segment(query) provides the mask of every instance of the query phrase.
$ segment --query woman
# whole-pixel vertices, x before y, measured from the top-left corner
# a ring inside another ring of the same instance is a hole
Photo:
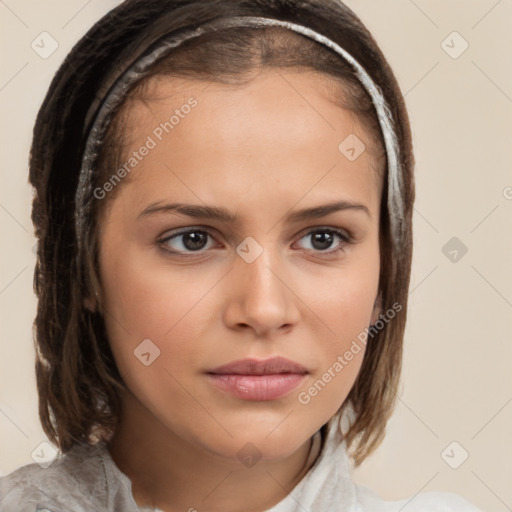
[[[211,511],[385,510],[477,510],[455,494],[430,493],[391,503],[350,481],[350,458],[358,465],[379,445],[392,410],[399,376],[412,251],[413,157],[408,115],[396,79],[371,34],[346,6],[336,1],[127,1],[101,19],[69,54],[50,87],[36,122],[29,177],[36,190],[32,216],[39,239],[36,287],[39,302],[36,323],[38,350],[37,376],[42,427],[63,454],[47,468],[26,465],[0,480],[5,510]]]

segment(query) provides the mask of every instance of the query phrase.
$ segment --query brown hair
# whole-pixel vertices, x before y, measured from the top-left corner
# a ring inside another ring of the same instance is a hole
[[[112,75],[128,65],[130,52],[148,44],[158,35],[219,17],[242,16],[265,16],[303,24],[327,36],[351,53],[363,66],[381,90],[392,112],[400,152],[399,158],[404,204],[403,245],[398,251],[391,240],[386,186],[382,193],[380,234],[381,270],[379,288],[382,311],[390,310],[396,302],[402,306],[400,313],[369,339],[362,366],[355,383],[338,414],[351,410],[350,425],[344,435],[357,465],[376,448],[383,438],[387,421],[393,409],[400,372],[412,252],[412,207],[414,199],[413,157],[410,127],[404,100],[391,68],[369,32],[353,12],[339,1],[260,0],[170,1],[128,0],[102,18],[72,50],[54,78],[35,125],[30,167],[30,181],[35,188],[32,217],[39,242],[34,284],[38,300],[35,334],[37,353],[36,367],[40,417],[45,433],[64,453],[80,442],[92,443],[110,436],[118,424],[120,412],[119,390],[124,387],[109,346],[102,315],[100,294],[97,311],[92,312],[83,306],[84,297],[94,297],[94,290],[101,290],[98,262],[98,229],[102,215],[122,183],[108,194],[107,201],[93,201],[84,254],[77,250],[73,223],[74,197],[87,130],[83,129],[88,108]],[[93,188],[103,185],[121,164],[125,141],[122,121],[132,101],[144,98],[146,81],[155,76],[184,77],[237,85],[251,79],[253,71],[266,67],[313,70],[333,79],[339,92],[336,103],[353,112],[370,134],[376,156],[385,156],[381,132],[373,103],[349,65],[335,53],[315,41],[282,28],[232,28],[206,33],[187,41],[154,66],[146,77],[129,92],[128,98],[111,119],[95,170]],[[387,180],[387,167],[379,173]]]

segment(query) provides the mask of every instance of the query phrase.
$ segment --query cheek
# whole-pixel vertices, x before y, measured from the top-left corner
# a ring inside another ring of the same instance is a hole
[[[316,276],[304,274],[301,281],[302,296],[307,297],[306,306],[315,313],[309,316],[313,323],[311,335],[315,342],[314,355],[318,362],[315,373],[298,392],[297,401],[308,410],[310,414],[327,419],[338,410],[353,386],[362,364],[366,348],[366,337],[378,291],[379,272],[380,268],[378,245],[374,245],[372,250],[365,251],[358,260],[334,273],[329,280]]]
[[[324,268],[317,274],[305,270],[297,282],[300,286],[298,292],[306,304],[315,314],[319,323],[323,325],[327,334],[326,339],[326,346],[341,348],[350,340],[370,325],[372,313],[378,292],[378,285],[380,273],[380,263],[378,241],[375,235],[375,240],[370,241],[349,256],[346,261],[337,268]]]
[[[118,263],[109,262],[104,266],[105,314],[109,337],[112,344],[118,345],[125,350],[128,345],[133,349],[145,339],[153,339],[159,346],[161,340],[172,339],[178,349],[181,337],[177,333],[193,335],[194,325],[190,323],[190,314],[198,305],[202,298],[213,286],[207,282],[212,279],[197,279],[190,270],[170,270],[164,266],[156,266],[154,261],[150,262],[128,251]]]
[[[171,271],[165,266],[155,266],[155,261],[149,262],[138,254],[127,249],[122,258],[109,257],[104,259],[103,274],[106,330],[115,361],[121,375],[128,388],[157,417],[172,404],[172,411],[189,411],[193,405],[182,384],[190,377],[190,369],[197,365],[197,359],[201,355],[199,330],[206,320],[203,299],[213,287],[214,281],[212,277],[204,279],[199,276],[193,277],[191,271]],[[168,418],[176,430],[180,428],[179,424]]]
[[[362,364],[366,348],[364,333],[369,325],[374,299],[373,293],[349,293],[347,289],[345,293],[339,292],[331,296],[331,302],[322,311],[322,322],[330,328],[317,331],[324,334],[313,336],[315,344],[314,356],[317,362],[315,371],[298,391],[296,397],[297,402],[312,416],[322,418],[324,422],[334,415],[342,405],[354,384]]]

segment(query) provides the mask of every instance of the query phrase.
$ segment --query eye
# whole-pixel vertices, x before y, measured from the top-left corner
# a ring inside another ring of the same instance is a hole
[[[213,247],[208,245],[209,240],[214,238],[207,230],[196,228],[190,228],[165,237],[156,242],[166,251],[181,256],[185,256],[197,254],[203,254]],[[310,240],[303,249],[316,252],[322,254],[332,254],[345,249],[346,245],[352,242],[351,236],[347,232],[332,228],[317,228],[310,231],[298,240]],[[336,241],[338,239],[336,249],[328,250]]]
[[[306,250],[311,250],[322,253],[331,254],[339,251],[344,250],[345,246],[351,242],[351,237],[345,232],[337,229],[329,228],[318,228],[309,232],[299,240],[310,240],[309,247],[305,247]],[[335,242],[337,237],[340,241],[338,243],[336,248],[332,250],[328,250]]]
[[[158,240],[158,244],[164,247],[164,250],[173,253],[181,254],[194,253],[203,253],[202,249],[206,248],[209,236],[211,238],[210,232],[203,230],[194,228],[179,232]]]

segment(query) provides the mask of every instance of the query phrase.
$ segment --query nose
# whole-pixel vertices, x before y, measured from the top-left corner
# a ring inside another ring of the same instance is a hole
[[[298,304],[299,299],[293,291],[293,280],[290,275],[291,270],[283,259],[275,251],[271,251],[263,247],[263,252],[253,261],[249,263],[237,255],[235,260],[233,269],[228,273],[227,290],[227,300],[224,312],[225,322],[231,329],[244,330],[252,329],[259,336],[273,336],[287,331],[298,322],[300,315]]]

